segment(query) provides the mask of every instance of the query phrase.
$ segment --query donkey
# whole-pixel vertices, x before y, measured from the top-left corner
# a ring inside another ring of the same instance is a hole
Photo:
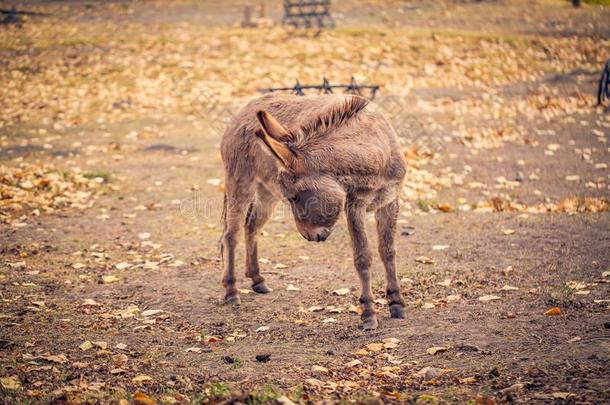
[[[404,318],[404,303],[397,280],[394,243],[401,185],[406,172],[404,159],[394,130],[375,105],[361,97],[340,95],[300,96],[272,93],[253,100],[240,111],[225,132],[221,144],[221,153],[225,171],[225,191],[223,213],[224,231],[220,241],[224,267],[223,284],[226,290],[225,303],[238,305],[240,301],[236,287],[235,264],[235,251],[241,229],[245,230],[246,254],[246,276],[251,278],[253,291],[264,294],[270,292],[260,272],[257,256],[257,233],[269,218],[275,201],[285,199],[290,204],[298,232],[309,241],[326,241],[343,210],[345,213],[353,250],[354,263],[361,283],[362,322],[365,330],[377,329],[378,324],[371,287],[371,253],[365,227],[365,212],[374,210],[377,224],[378,250],[385,267],[390,314],[392,318]]]

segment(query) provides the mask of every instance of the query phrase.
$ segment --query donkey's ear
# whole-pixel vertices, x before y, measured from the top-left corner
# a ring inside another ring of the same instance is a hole
[[[279,122],[268,113],[264,111],[258,111],[256,115],[263,130],[256,131],[256,136],[260,138],[274,155],[286,167],[290,167],[294,164],[296,157],[295,153],[284,143],[290,138],[289,134]]]
[[[266,134],[276,140],[281,141],[290,137],[289,133],[273,116],[264,110],[261,110],[256,113],[259,122],[262,128]]]

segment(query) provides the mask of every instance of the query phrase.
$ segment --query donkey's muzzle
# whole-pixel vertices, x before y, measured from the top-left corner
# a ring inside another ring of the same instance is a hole
[[[326,240],[330,234],[331,233],[331,229],[330,228],[322,227],[316,227],[306,232],[303,236],[309,241],[322,242]]]

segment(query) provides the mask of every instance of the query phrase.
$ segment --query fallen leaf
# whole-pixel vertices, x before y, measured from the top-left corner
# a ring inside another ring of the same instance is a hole
[[[501,297],[494,295],[485,295],[478,298],[479,301],[487,303],[488,302],[501,299]]]
[[[139,383],[151,381],[153,380],[152,377],[151,377],[147,375],[139,375],[135,377],[132,380],[133,383]]]
[[[371,343],[366,345],[365,344],[366,349],[372,352],[378,352],[382,350],[383,350],[384,346],[383,343]]]
[[[321,366],[313,365],[311,371],[314,372],[322,374],[326,374],[330,371],[326,368]]]
[[[433,259],[430,258],[426,256],[420,256],[415,259],[416,262],[424,264],[432,264],[434,263]]]
[[[185,352],[189,352],[200,353],[202,352],[202,349],[198,347],[190,347],[186,349],[185,348]]]
[[[513,229],[505,229],[501,232],[505,235],[511,235],[515,234],[516,231]]]
[[[93,343],[91,341],[87,340],[80,344],[79,347],[81,350],[86,351],[92,348],[93,347]]]
[[[582,340],[583,339],[579,336],[577,336],[572,338],[567,341],[569,343],[574,343]]]
[[[284,395],[282,395],[275,400],[282,405],[296,405],[295,403],[286,396]]]
[[[448,287],[451,285],[452,279],[448,278],[446,279],[445,279],[441,282],[436,283],[441,286]]]
[[[102,305],[98,303],[94,300],[89,298],[83,300],[82,306],[100,306]]]
[[[563,399],[564,400],[569,398],[570,397],[576,396],[576,395],[570,392],[555,392],[553,393],[552,394],[553,398],[559,399]]]
[[[288,291],[293,291],[297,292],[302,290],[301,289],[297,287],[296,288],[293,284],[289,284],[286,289]]]
[[[19,379],[18,376],[8,376],[10,377],[6,377],[0,378],[0,385],[5,389],[12,390],[16,390],[21,388],[21,384]]]
[[[327,318],[323,320],[322,319],[322,323],[335,323],[337,322],[335,318],[329,317],[331,318]]]
[[[339,288],[341,289],[333,290],[332,293],[334,295],[343,296],[348,294],[351,291],[347,288]]]
[[[517,287],[512,286],[508,285],[504,285],[501,289],[501,291],[516,291],[520,289]]]
[[[561,314],[561,309],[558,307],[554,307],[552,308],[551,308],[544,313],[544,315],[551,316],[556,316]]]
[[[261,326],[254,331],[259,332],[264,332],[270,330],[270,327],[268,326]]]
[[[444,250],[449,249],[450,246],[448,245],[433,245],[432,248],[435,251],[440,251]]]
[[[430,380],[441,376],[451,371],[452,370],[446,369],[442,369],[434,367],[429,367],[429,366],[423,368],[414,374],[417,377],[424,378],[424,380]]]
[[[574,295],[589,295],[590,293],[590,291],[588,290],[580,290],[575,292],[574,291]]]
[[[68,360],[66,356],[62,354],[58,355],[48,355],[40,357],[50,362],[58,363],[62,364],[67,362]]]
[[[447,351],[449,347],[433,346],[435,347],[431,347],[426,350],[427,354],[432,355],[436,355],[437,353],[441,353]]]
[[[108,346],[107,342],[101,341],[94,341],[90,342],[95,346],[98,347],[103,350],[106,350]]]
[[[158,403],[157,402],[146,394],[142,392],[138,391],[133,396],[134,405],[155,405]]]
[[[130,264],[126,262],[123,262],[116,264],[115,267],[117,270],[124,270],[130,267]]]
[[[141,313],[142,316],[147,317],[153,316],[165,312],[162,310],[146,310]]]
[[[150,238],[151,234],[147,232],[143,232],[138,234],[138,238],[141,240],[148,240]]]
[[[345,364],[345,366],[351,368],[362,364],[363,363],[359,360],[355,359]]]
[[[101,278],[103,283],[106,284],[114,283],[119,281],[119,279],[117,276],[113,275],[103,275]]]

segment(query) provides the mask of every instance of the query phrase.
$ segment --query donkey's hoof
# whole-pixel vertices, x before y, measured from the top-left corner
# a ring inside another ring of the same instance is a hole
[[[260,294],[266,294],[272,291],[265,285],[264,281],[262,281],[258,283],[253,285],[252,286],[253,291]]]
[[[402,319],[404,319],[405,315],[404,312],[404,308],[402,305],[398,304],[394,304],[389,307],[390,311],[391,318]]]
[[[363,320],[363,328],[365,331],[369,331],[377,329],[378,325],[378,322],[376,317],[372,317]]]
[[[239,296],[237,295],[233,295],[229,296],[225,296],[224,301],[225,304],[229,305],[238,306],[241,304],[241,300]]]

